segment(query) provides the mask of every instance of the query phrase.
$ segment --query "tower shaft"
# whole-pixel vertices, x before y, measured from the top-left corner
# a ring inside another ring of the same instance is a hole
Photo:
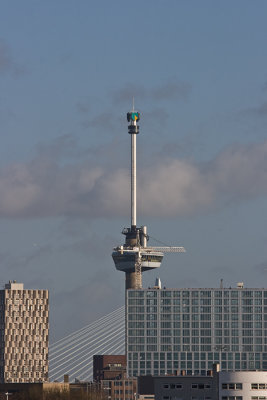
[[[141,267],[139,271],[135,270],[134,272],[126,272],[125,275],[125,289],[141,289],[142,287],[142,274]]]
[[[136,228],[136,134],[132,134],[131,137],[131,225],[132,229]]]

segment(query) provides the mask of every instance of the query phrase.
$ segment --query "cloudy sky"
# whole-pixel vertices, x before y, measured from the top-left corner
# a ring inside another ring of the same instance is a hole
[[[135,0],[93,1],[83,0],[2,0],[0,22],[0,241],[1,286],[11,279],[24,282],[26,288],[46,288],[50,290],[51,316],[51,342],[89,323],[121,306],[124,300],[124,274],[116,271],[111,258],[112,248],[123,241],[122,228],[130,224],[129,160],[130,138],[127,132],[126,112],[131,109],[132,97],[141,116],[138,140],[138,225],[148,224],[151,245],[157,244],[154,238],[169,245],[185,245],[187,254],[166,255],[160,271],[144,274],[144,286],[151,286],[158,274],[166,287],[217,287],[223,277],[225,286],[233,286],[242,280],[246,286],[261,287],[267,285],[267,45],[267,1],[234,1]]]

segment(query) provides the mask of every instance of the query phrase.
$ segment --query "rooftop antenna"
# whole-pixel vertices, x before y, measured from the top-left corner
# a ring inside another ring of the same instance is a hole
[[[223,279],[221,277],[220,282],[220,289],[223,289]]]

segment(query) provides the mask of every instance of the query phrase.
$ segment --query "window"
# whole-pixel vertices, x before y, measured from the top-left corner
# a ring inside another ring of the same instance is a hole
[[[203,385],[205,384],[201,383],[192,383],[191,388],[194,389],[210,389],[211,385],[210,387],[210,384]]]
[[[225,396],[222,396],[222,400],[241,400],[244,398],[241,396],[227,396],[229,397]]]
[[[258,384],[256,383],[252,383],[251,386],[252,391],[253,390],[257,390],[258,388]]]
[[[169,389],[170,385],[169,387],[169,384],[163,384],[163,388],[165,389]]]
[[[267,389],[267,383],[252,383],[251,385],[251,389],[254,390],[263,390]]]
[[[242,383],[222,383],[222,389],[225,390],[242,390]]]
[[[228,386],[229,390],[235,390],[235,384],[233,383],[229,383]]]
[[[254,400],[266,400],[267,398],[266,396],[252,396],[251,399]]]

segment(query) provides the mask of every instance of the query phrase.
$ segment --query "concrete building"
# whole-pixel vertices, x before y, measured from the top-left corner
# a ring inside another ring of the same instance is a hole
[[[155,377],[147,376],[142,376],[138,378],[137,398],[142,399],[154,396],[155,400],[238,400],[263,400],[267,399],[267,371],[235,371],[229,372],[223,371],[219,371],[219,365],[214,365],[213,370],[206,376],[185,375],[175,376],[159,376]]]
[[[49,324],[49,298],[47,290],[25,290],[23,284],[15,281],[10,281],[0,293],[0,383],[20,383],[43,382],[48,380],[48,346]]]
[[[197,399],[206,400],[219,400],[219,364],[214,364],[213,369],[208,372],[206,376],[185,375],[185,371],[181,371],[181,375],[165,376],[142,376],[138,377],[137,398],[140,399],[150,396],[158,400],[199,400]]]
[[[129,377],[150,374],[155,375],[176,374],[176,370],[185,370],[187,375],[206,375],[207,371],[212,369],[213,363],[220,363],[222,371],[228,371],[267,370],[267,289],[244,288],[243,284],[238,284],[237,288],[177,289],[127,289],[126,294],[126,325],[127,372]]]

